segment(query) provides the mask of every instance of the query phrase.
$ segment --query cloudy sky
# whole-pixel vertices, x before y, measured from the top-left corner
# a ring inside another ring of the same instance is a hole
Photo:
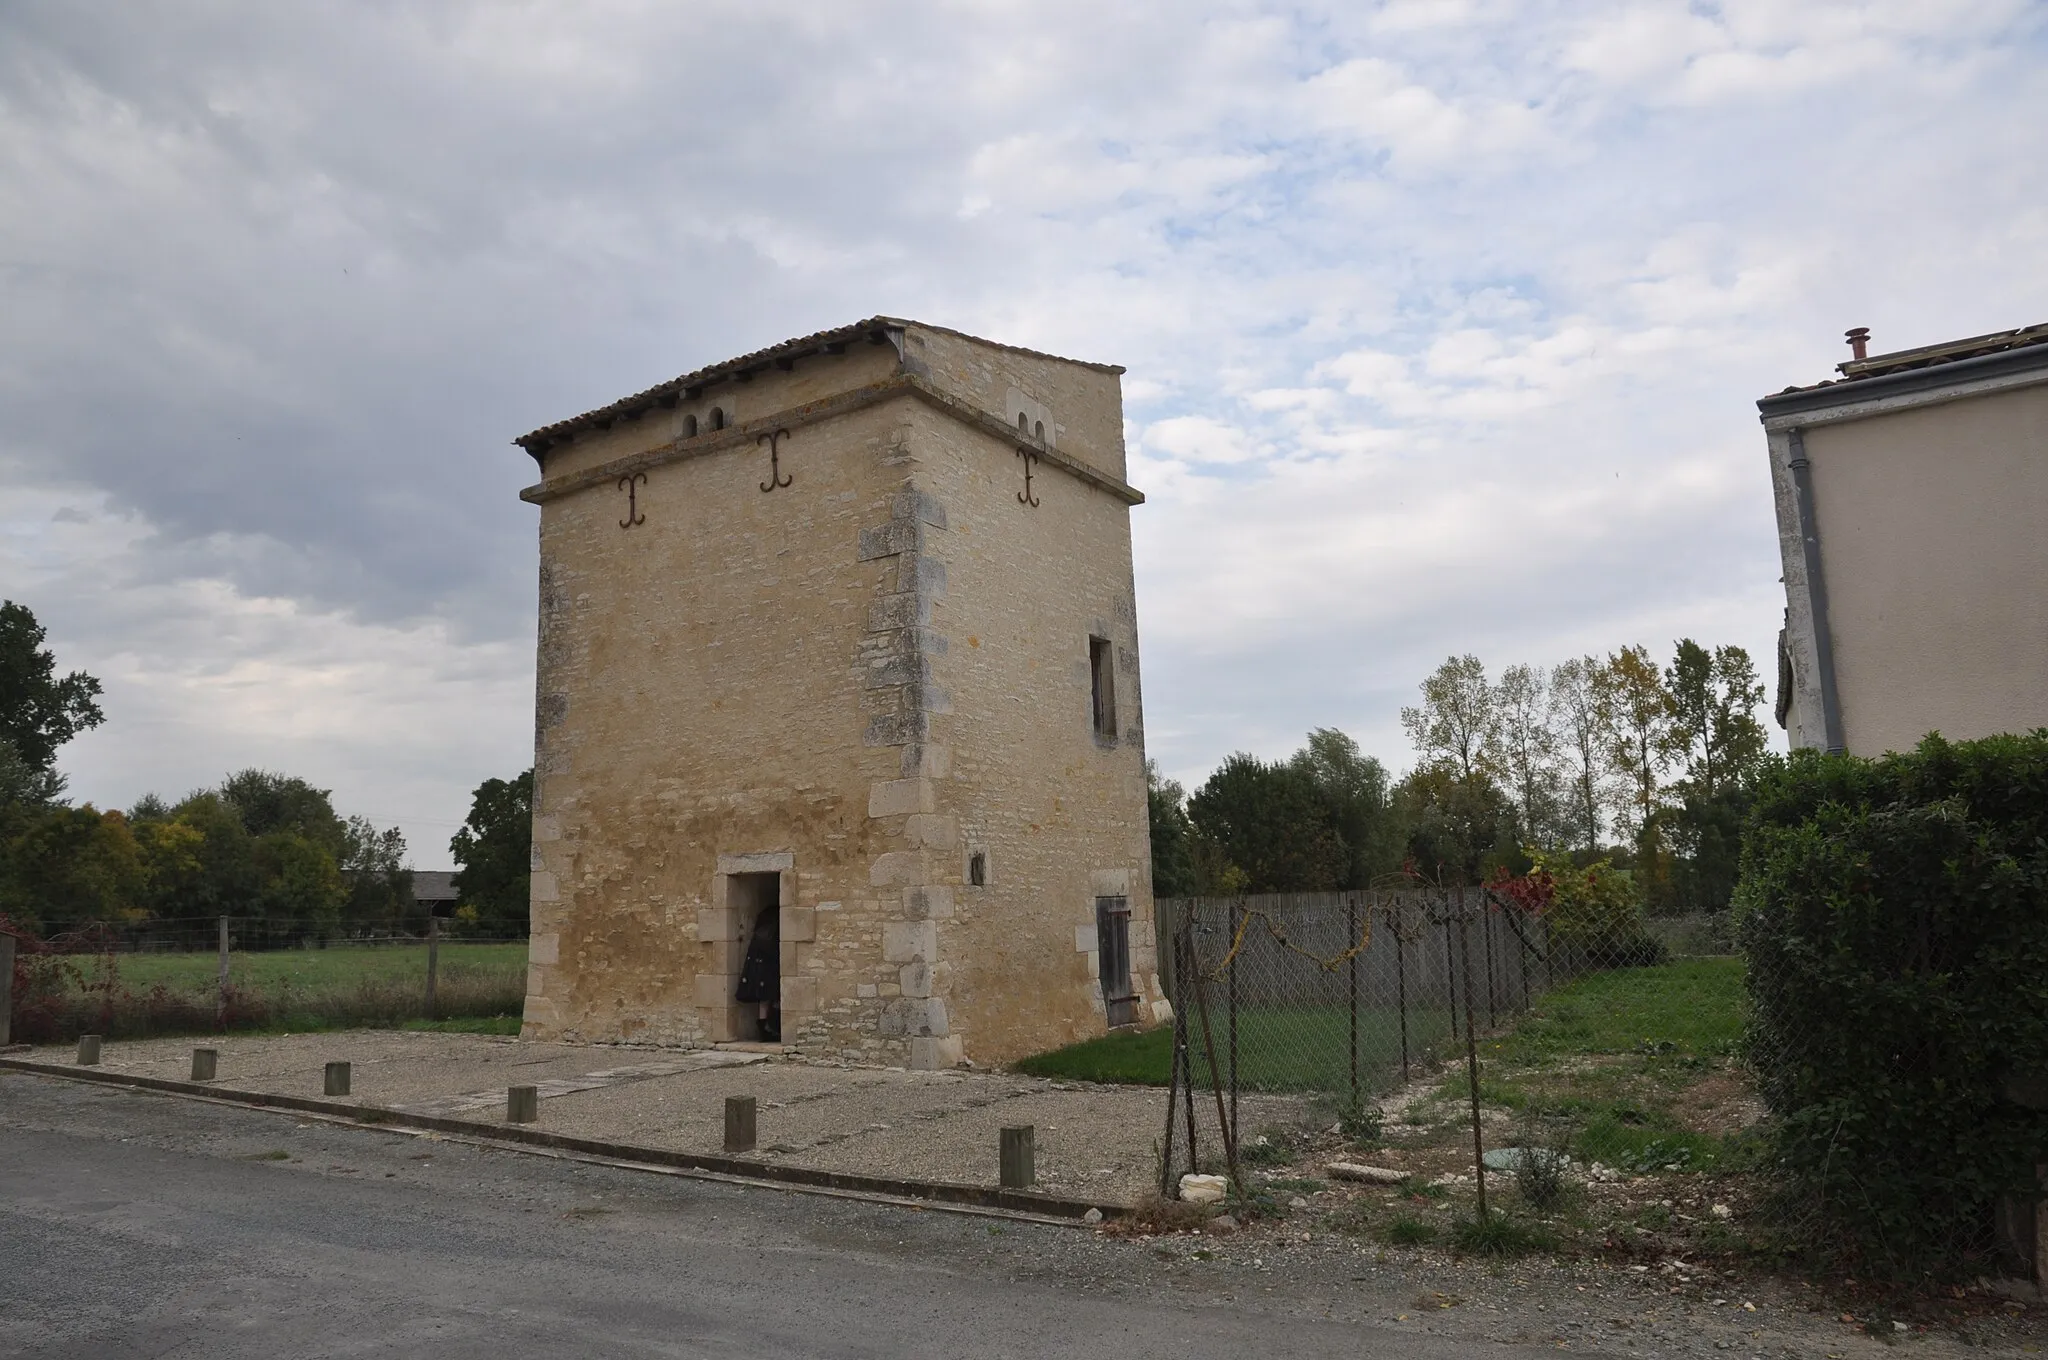
[[[1336,5],[1027,3],[132,4],[118,9],[16,0],[0,9],[0,590],[44,619],[62,663],[103,677],[108,724],[63,753],[75,797],[117,807],[152,789],[174,796],[251,763],[307,775],[350,810],[405,827],[418,867],[440,867],[475,782],[529,763],[536,511],[515,498],[534,470],[510,437],[714,360],[881,311],[1126,367],[1131,478],[1151,499],[1134,514],[1150,752],[1186,780],[1234,749],[1285,755],[1312,725],[1341,725],[1396,768],[1411,763],[1396,714],[1447,653],[1543,663],[1640,640],[1664,656],[1677,636],[1743,644],[1767,664],[1782,601],[1756,396],[1827,376],[1854,324],[1887,350],[2048,320],[2048,8],[2032,0],[1404,0]]]

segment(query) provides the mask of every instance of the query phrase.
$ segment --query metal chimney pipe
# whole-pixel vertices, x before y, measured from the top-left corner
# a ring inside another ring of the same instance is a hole
[[[1868,327],[1856,327],[1845,332],[1847,343],[1852,347],[1852,361],[1861,361],[1867,359],[1867,348],[1870,331]]]

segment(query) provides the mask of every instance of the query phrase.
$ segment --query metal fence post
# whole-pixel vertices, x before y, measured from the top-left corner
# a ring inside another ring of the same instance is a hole
[[[1351,1096],[1355,1106],[1359,1097],[1358,1043],[1359,1012],[1358,1003],[1358,976],[1359,950],[1357,897],[1353,894],[1347,897],[1347,916],[1348,930],[1345,949],[1352,951],[1348,962],[1349,1046],[1349,1071]]]
[[[1493,939],[1494,931],[1494,916],[1488,896],[1482,888],[1479,899],[1479,908],[1483,925],[1482,933],[1487,983],[1487,1010],[1490,1028],[1497,1025],[1496,1000],[1497,981],[1495,968]]]
[[[1238,1135],[1238,1063],[1239,1059],[1237,978],[1239,957],[1238,944],[1242,927],[1243,902],[1241,897],[1233,900],[1230,923],[1227,988],[1229,1064],[1229,1143],[1234,1146]]]
[[[1399,923],[1400,906],[1397,901],[1389,918],[1394,933],[1397,982],[1397,1008],[1399,1019],[1402,1073],[1404,1085],[1410,1080],[1410,1048],[1405,971],[1405,958],[1406,942]]]
[[[1182,1088],[1190,1170],[1196,1172],[1200,1171],[1194,1096],[1194,1073],[1191,1050],[1191,1032],[1188,1008],[1196,1004],[1197,991],[1192,980],[1198,976],[1199,963],[1195,957],[1193,942],[1193,912],[1190,908],[1180,921],[1176,947],[1178,952],[1177,975],[1181,980],[1180,999],[1176,1007],[1176,1037],[1184,1080]],[[1214,1055],[1212,1050],[1208,1055],[1213,1066]]]

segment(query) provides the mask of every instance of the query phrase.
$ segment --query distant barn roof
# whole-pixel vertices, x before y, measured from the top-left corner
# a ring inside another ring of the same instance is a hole
[[[609,428],[616,420],[636,418],[654,407],[672,408],[679,398],[693,400],[703,388],[721,381],[743,379],[771,367],[789,368],[797,359],[822,353],[836,353],[855,342],[885,343],[889,332],[911,327],[958,336],[1007,351],[1073,364],[1103,372],[1122,374],[1123,366],[1076,360],[990,340],[940,326],[902,318],[875,316],[852,324],[796,338],[687,373],[639,393],[562,421],[541,427],[512,441],[538,460],[549,445],[588,428]]]
[[[412,874],[414,900],[418,902],[450,902],[458,900],[458,894],[454,884],[455,871],[430,871],[414,870]]]

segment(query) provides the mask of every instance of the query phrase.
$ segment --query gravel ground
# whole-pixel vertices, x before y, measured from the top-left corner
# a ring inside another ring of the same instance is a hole
[[[760,1156],[787,1164],[863,1174],[991,1185],[996,1182],[998,1131],[1004,1125],[1033,1124],[1039,1188],[1111,1203],[1129,1203],[1153,1188],[1156,1144],[1164,1128],[1164,1092],[1151,1089],[1059,1082],[1005,1074],[867,1068],[788,1057],[764,1060],[738,1053],[691,1054],[649,1048],[544,1044],[490,1036],[367,1030],[287,1036],[226,1036],[200,1041],[219,1050],[218,1084],[231,1089],[318,1097],[327,1060],[351,1062],[351,1099],[369,1105],[436,1109],[455,1097],[481,1092],[491,1103],[460,1115],[484,1121],[502,1116],[502,1091],[510,1084],[586,1081],[595,1073],[617,1073],[610,1084],[542,1099],[541,1127],[571,1135],[680,1151],[715,1152],[722,1149],[724,1099],[738,1094],[756,1097]],[[189,1077],[193,1039],[159,1039],[106,1044],[101,1065],[108,1070],[183,1080]],[[1247,1096],[1239,1116],[1247,1128],[1296,1123],[1307,1116],[1307,1103],[1291,1097]],[[649,1076],[644,1071],[697,1060],[746,1063]],[[1213,1105],[1197,1107],[1198,1133],[1217,1148]],[[70,1062],[75,1050],[51,1046],[32,1054],[38,1061]]]
[[[1424,1357],[1552,1351],[1634,1357],[1861,1357],[2039,1353],[2042,1316],[1980,1296],[1950,1302],[1946,1318],[1840,1318],[1854,1304],[1792,1283],[1696,1276],[1694,1286],[1601,1263],[1475,1263],[1282,1224],[1229,1235],[1125,1236],[863,1204],[589,1166],[390,1130],[303,1123],[292,1116],[0,1072],[0,1239],[11,1268],[0,1277],[0,1354],[160,1354],[190,1331],[195,1354],[358,1354],[388,1336],[416,1339],[403,1353],[489,1354],[488,1339],[581,1339],[585,1354],[754,1354],[1373,1355]]]

